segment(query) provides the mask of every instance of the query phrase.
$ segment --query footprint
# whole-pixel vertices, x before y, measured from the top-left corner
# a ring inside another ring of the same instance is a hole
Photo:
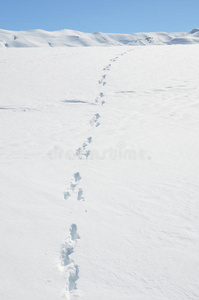
[[[79,172],[78,172],[74,174],[74,178],[75,182],[77,182],[81,180],[81,177]]]
[[[99,84],[103,84],[104,86],[104,80],[106,77],[105,73],[102,77],[102,79],[98,81]]]
[[[70,257],[74,252],[77,241],[80,237],[78,233],[77,232],[77,226],[76,224],[72,224],[70,228],[70,235],[63,244],[61,248],[60,259],[61,263],[61,267],[62,267],[66,274],[67,281],[66,284],[66,292],[69,293],[73,292],[71,291],[77,290],[77,282],[79,278],[79,267],[78,265],[74,263],[73,259]]]
[[[77,232],[77,225],[76,224],[72,224],[70,228],[70,236],[73,241],[79,239],[80,239],[80,237],[78,233]]]
[[[78,172],[74,174],[70,182],[70,184],[66,191],[65,193],[64,191],[64,199],[67,200],[72,196],[72,194],[76,192],[76,188],[78,184],[81,179],[80,173]]]
[[[70,228],[70,236],[66,239],[61,248],[61,256],[60,254],[61,264],[62,266],[66,266],[73,262],[73,261],[70,257],[71,254],[74,253],[74,248],[75,244],[74,242],[78,239],[80,239],[80,237],[78,233],[77,232],[77,226],[76,224],[72,224]]]
[[[90,150],[86,150],[83,146],[82,149],[80,146],[76,151],[76,156],[80,159],[88,158],[90,154]]]
[[[99,98],[103,98],[104,97],[104,93],[102,91],[99,96],[101,97]],[[104,105],[105,103],[105,101],[103,99],[101,102],[101,105]]]
[[[74,265],[70,270],[69,278],[68,281],[69,281],[68,284],[68,288],[69,292],[71,292],[75,290],[77,290],[77,281],[79,278],[79,267],[78,265]]]
[[[62,266],[66,266],[70,264],[73,261],[70,259],[70,255],[74,252],[74,248],[73,245],[69,239],[68,241],[67,241],[62,245],[60,259],[61,257],[61,264]]]
[[[64,193],[64,199],[67,200],[70,196],[71,198],[71,195],[69,191],[68,191]]]
[[[106,70],[109,71],[111,66],[111,64],[109,64],[104,68],[103,69],[105,72]]]
[[[95,115],[96,119],[99,119],[100,117],[99,113],[96,113]]]
[[[100,125],[99,121],[98,121],[100,117],[99,113],[95,114],[95,116],[91,119],[90,123],[92,127],[93,126],[98,127]]]
[[[85,201],[85,198],[83,196],[83,192],[82,188],[79,188],[77,199],[79,201]]]
[[[83,149],[85,150],[87,146],[88,146],[86,142],[84,142],[82,146]]]
[[[79,147],[76,151],[76,156],[80,159],[85,159],[85,158],[87,159],[90,155],[91,151],[90,153],[90,150],[86,149],[88,148],[88,143],[89,145],[92,141],[92,137],[90,137],[84,142],[83,143],[81,147]]]

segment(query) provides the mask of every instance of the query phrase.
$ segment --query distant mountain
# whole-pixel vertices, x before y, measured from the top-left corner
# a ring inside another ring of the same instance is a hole
[[[195,44],[199,43],[199,29],[194,29],[188,32],[176,33],[167,33],[163,32],[153,33],[135,33],[125,34],[103,33],[99,32],[91,33],[85,33],[77,31],[71,30],[65,30],[55,31],[51,32],[42,30],[18,31],[14,31],[0,30],[0,47],[77,47],[100,46],[120,46],[124,45],[135,46],[158,45],[162,45],[164,44],[168,45],[179,44]]]

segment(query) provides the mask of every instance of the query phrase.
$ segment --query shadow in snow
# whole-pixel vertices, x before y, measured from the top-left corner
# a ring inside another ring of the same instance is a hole
[[[80,104],[78,103],[83,104],[96,105],[95,103],[91,103],[86,101],[80,100],[64,100],[61,102],[75,104]]]
[[[125,94],[130,93],[137,93],[134,91],[120,91],[115,93],[127,93]]]
[[[2,107],[0,107],[0,110],[14,110],[15,108]]]

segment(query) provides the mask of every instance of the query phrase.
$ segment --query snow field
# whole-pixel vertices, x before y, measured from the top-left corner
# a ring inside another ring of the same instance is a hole
[[[138,47],[27,49],[1,49],[0,98],[1,146],[0,150],[1,170],[0,174],[1,190],[1,206],[0,217],[2,226],[0,254],[1,260],[1,283],[0,294],[3,299],[80,299],[85,300],[116,299],[195,299],[199,298],[198,281],[198,171],[198,82],[199,74],[198,45],[180,46],[169,46]]]

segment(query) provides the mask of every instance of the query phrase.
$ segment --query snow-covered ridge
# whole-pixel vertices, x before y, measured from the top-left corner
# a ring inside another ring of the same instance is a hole
[[[176,33],[166,33],[162,32],[154,33],[136,33],[124,34],[102,33],[98,32],[94,33],[85,33],[77,31],[71,30],[63,30],[50,32],[42,30],[18,31],[9,31],[0,29],[0,47],[64,47],[97,46],[117,46],[128,45],[133,46],[140,45],[161,45],[165,44],[169,45],[178,44],[195,44],[199,43],[199,29],[194,29],[188,32]]]

